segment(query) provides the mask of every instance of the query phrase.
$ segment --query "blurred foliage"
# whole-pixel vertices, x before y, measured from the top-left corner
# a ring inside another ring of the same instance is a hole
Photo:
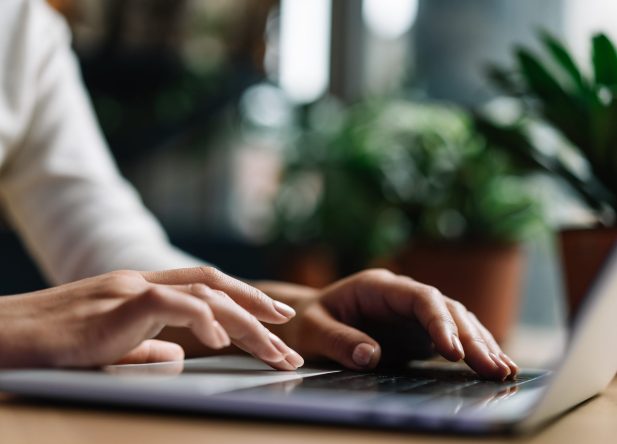
[[[579,67],[567,48],[554,37],[542,32],[540,39],[546,54],[541,58],[525,48],[516,48],[515,53],[515,67],[512,71],[492,66],[490,76],[503,91],[516,99],[522,110],[519,118],[505,124],[483,116],[477,116],[478,129],[494,144],[505,148],[530,170],[547,172],[562,179],[569,184],[604,224],[614,224],[617,208],[617,51],[607,36],[600,34],[593,36],[590,55],[591,67],[589,75]],[[547,126],[558,135],[562,143],[561,149],[548,149],[542,140],[534,137],[532,129],[536,122]],[[581,162],[569,161],[566,148],[573,152]]]
[[[139,162],[154,150],[181,147],[202,152],[212,131],[227,108],[236,106],[244,90],[263,79],[264,34],[270,10],[276,2],[272,0],[220,0],[214,1],[186,0],[96,0],[100,17],[96,25],[87,20],[93,14],[84,3],[74,7],[80,13],[74,21],[75,44],[80,60],[84,78],[104,133],[120,164]],[[89,27],[93,30],[89,33],[78,32]]]
[[[451,106],[418,104],[402,100],[384,100],[362,103],[345,110],[325,101],[307,112],[306,125],[289,152],[276,205],[277,215],[277,234],[286,244],[326,244],[355,267],[363,266],[376,258],[390,255],[413,239],[446,241],[514,242],[525,236],[539,220],[539,209],[520,179],[516,177],[506,152],[493,150],[474,130],[471,117],[463,110]]]

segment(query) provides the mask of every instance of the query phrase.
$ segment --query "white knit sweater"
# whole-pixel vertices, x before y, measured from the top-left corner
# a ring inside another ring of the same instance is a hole
[[[159,224],[143,206],[135,191],[119,174],[98,127],[80,77],[74,56],[71,51],[69,33],[63,20],[41,0],[0,0],[0,207],[25,242],[31,253],[52,283],[60,283],[121,268],[148,270],[196,265],[199,261],[171,246]]]

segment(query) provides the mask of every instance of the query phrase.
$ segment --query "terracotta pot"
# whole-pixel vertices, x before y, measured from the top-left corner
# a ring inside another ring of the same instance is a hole
[[[481,322],[490,330],[498,342],[503,342],[510,332],[517,317],[518,313],[525,259],[520,245],[491,245],[432,243],[424,243],[415,245],[402,253],[396,261],[395,268],[398,273],[408,275],[421,282],[435,286],[448,296],[461,302],[478,317]]]
[[[567,229],[559,232],[562,264],[566,290],[568,311],[570,319],[575,316],[585,296],[589,290],[602,265],[617,241],[617,228],[603,228]]]

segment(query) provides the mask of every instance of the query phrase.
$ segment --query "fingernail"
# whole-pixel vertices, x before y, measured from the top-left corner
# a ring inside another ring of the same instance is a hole
[[[289,319],[293,318],[296,314],[295,310],[291,307],[290,306],[279,301],[274,300],[276,301],[273,301],[273,305],[276,311],[283,316]]]
[[[352,354],[352,359],[355,364],[360,367],[368,367],[371,361],[372,356],[375,352],[375,347],[366,343],[362,343],[356,346]]]
[[[213,324],[214,329],[217,335],[221,347],[225,347],[230,346],[231,342],[230,338],[218,321],[214,321]]]
[[[460,358],[460,359],[464,359],[465,355],[465,353],[461,342],[457,335],[452,335],[452,340],[451,338],[452,346],[454,349],[458,354]]]
[[[509,366],[513,373],[512,377],[517,375],[519,371],[519,367],[509,356],[502,352],[499,357]]]
[[[286,358],[287,362],[288,362],[293,365],[296,369],[304,365],[304,360],[298,353],[293,350],[290,350],[290,352]]]
[[[508,365],[497,356],[497,355],[493,353],[489,353],[490,358],[491,358],[496,365],[498,367],[505,371],[506,373],[502,379],[505,380],[511,373],[511,371]]]

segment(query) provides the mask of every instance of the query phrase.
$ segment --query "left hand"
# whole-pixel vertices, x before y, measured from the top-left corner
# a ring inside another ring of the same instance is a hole
[[[190,331],[202,347],[211,351],[219,350],[232,343],[279,370],[294,370],[303,363],[302,358],[268,330],[260,321],[276,324],[284,324],[296,314],[293,309],[271,299],[262,292],[211,267],[199,267],[157,272],[117,271],[32,293],[0,297],[0,368],[49,367],[94,367],[115,363],[139,363],[178,360],[184,358],[184,350],[176,344],[152,339],[166,326],[182,327]]]
[[[449,361],[463,360],[483,378],[503,380],[516,375],[518,367],[501,349],[487,329],[460,303],[443,295],[435,288],[418,282],[408,277],[394,274],[387,270],[375,269],[358,273],[294,302],[285,297],[287,303],[292,303],[298,313],[296,319],[285,328],[284,339],[307,359],[328,358],[354,370],[367,370],[375,368],[379,363],[405,362],[411,359],[426,357],[433,348]],[[283,295],[270,292],[271,296],[283,299]]]

